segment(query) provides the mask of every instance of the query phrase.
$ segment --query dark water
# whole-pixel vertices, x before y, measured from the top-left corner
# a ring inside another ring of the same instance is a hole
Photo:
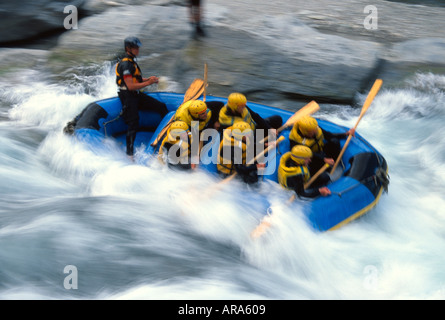
[[[388,0],[386,1],[394,2],[398,2],[407,4],[420,5],[436,7],[445,7],[445,1],[441,0]]]

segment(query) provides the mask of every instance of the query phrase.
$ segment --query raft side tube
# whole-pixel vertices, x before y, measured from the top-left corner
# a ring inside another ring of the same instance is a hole
[[[76,118],[76,130],[87,128],[91,129],[100,130],[101,126],[99,122],[100,119],[106,119],[109,115],[107,111],[100,106],[96,101],[87,105],[81,113]]]
[[[319,197],[313,201],[306,211],[308,219],[315,229],[323,231],[336,229],[345,224],[363,215],[373,208],[377,203],[384,188],[383,183],[377,178],[376,173],[379,169],[387,170],[387,165],[385,159],[380,155],[374,152],[363,152],[357,154],[350,158],[349,163],[349,168],[341,178],[326,186],[331,190],[332,194],[327,197]]]
[[[321,231],[325,231],[337,228],[337,226],[353,220],[351,217],[357,218],[369,210],[363,211],[363,208],[366,208],[375,201],[375,197],[371,191],[365,186],[355,179],[348,177],[343,177],[328,186],[332,193],[330,196],[324,197],[321,196],[315,199],[306,207],[305,212],[310,224],[317,230]]]

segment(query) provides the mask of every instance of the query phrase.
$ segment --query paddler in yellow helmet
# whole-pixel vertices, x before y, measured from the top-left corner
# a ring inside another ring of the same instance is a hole
[[[298,120],[294,125],[289,135],[290,147],[291,148],[296,145],[301,145],[309,147],[313,154],[310,166],[311,175],[313,175],[326,164],[333,165],[341,150],[340,144],[340,140],[347,138],[348,134],[355,135],[355,131],[353,128],[344,133],[335,134],[327,131],[320,128],[316,119],[311,116],[305,116]]]
[[[166,135],[161,144],[159,155],[164,163],[166,163],[170,168],[177,169],[182,169],[184,170],[191,169],[191,135],[189,130],[189,126],[183,121],[176,121],[171,124],[168,130]]]
[[[175,119],[176,121],[180,120],[185,122],[191,129],[192,125],[192,121],[199,121],[199,132],[207,128],[212,128],[219,129],[218,116],[219,111],[223,107],[224,103],[217,101],[213,101],[205,102],[201,100],[189,100],[180,106],[177,110],[175,114]]]
[[[247,105],[247,99],[245,95],[241,93],[235,92],[229,95],[226,103],[219,113],[219,121],[222,130],[233,125],[238,121],[242,121],[248,124],[252,130],[261,129],[267,130],[268,129],[278,129],[282,124],[282,118],[278,114],[264,119],[258,114],[251,110]],[[266,131],[265,136],[269,133]]]
[[[278,169],[278,182],[285,188],[295,191],[297,195],[301,197],[312,198],[319,196],[327,196],[331,194],[331,191],[326,187],[320,187],[327,184],[330,180],[329,175],[325,172],[318,177],[312,185],[312,188],[305,189],[303,185],[310,180],[311,175],[308,166],[311,160],[313,154],[308,146],[298,145],[293,147],[290,151],[286,153],[281,157]]]
[[[257,170],[260,165],[255,162],[251,164],[247,163],[253,155],[253,131],[248,123],[242,121],[238,121],[232,126],[223,130],[223,137],[220,143],[217,161],[217,169],[219,174],[224,178],[235,173],[246,183],[250,184],[258,182],[258,174]],[[248,149],[252,151],[250,155]]]

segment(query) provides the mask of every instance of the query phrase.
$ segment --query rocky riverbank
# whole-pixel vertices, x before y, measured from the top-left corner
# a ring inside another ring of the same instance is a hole
[[[182,1],[157,0],[153,1],[122,1],[78,0],[83,11],[91,15],[81,19],[77,29],[64,32],[57,38],[57,43],[49,49],[31,50],[4,48],[0,50],[1,65],[0,72],[5,72],[11,68],[7,57],[25,57],[27,67],[41,66],[59,77],[70,77],[77,66],[113,61],[122,51],[122,41],[128,34],[139,36],[143,43],[139,62],[143,70],[148,74],[162,75],[174,80],[184,91],[195,77],[202,77],[204,62],[209,64],[209,94],[225,95],[234,90],[246,93],[250,99],[260,102],[306,100],[314,98],[321,102],[352,103],[357,93],[367,89],[377,77],[383,78],[385,87],[396,86],[417,72],[445,73],[445,37],[443,37],[445,8],[413,5],[379,0],[370,1],[360,0],[349,0],[341,3],[324,0],[319,1],[279,0],[274,2],[249,0],[233,2],[220,0],[204,1],[204,18],[208,36],[199,40],[191,39],[187,8]],[[377,10],[377,29],[366,29],[363,23],[369,14],[363,10],[370,4]]]

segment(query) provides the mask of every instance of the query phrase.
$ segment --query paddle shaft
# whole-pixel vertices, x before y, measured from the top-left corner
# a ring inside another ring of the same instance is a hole
[[[304,184],[304,189],[310,188],[308,187],[324,172],[328,169],[330,165],[329,164],[325,164],[324,166],[317,171],[318,172],[313,175],[308,182]]]
[[[266,153],[273,148],[275,148],[277,144],[278,144],[285,139],[282,135],[281,137],[280,137],[276,140],[276,144],[274,145],[269,146],[260,153],[253,159],[248,162],[247,164],[251,165],[252,164]]]
[[[208,79],[207,77],[208,73],[208,68],[207,63],[205,63],[204,68],[204,82],[203,87],[204,85],[203,99],[204,103],[206,100],[207,85]]]

